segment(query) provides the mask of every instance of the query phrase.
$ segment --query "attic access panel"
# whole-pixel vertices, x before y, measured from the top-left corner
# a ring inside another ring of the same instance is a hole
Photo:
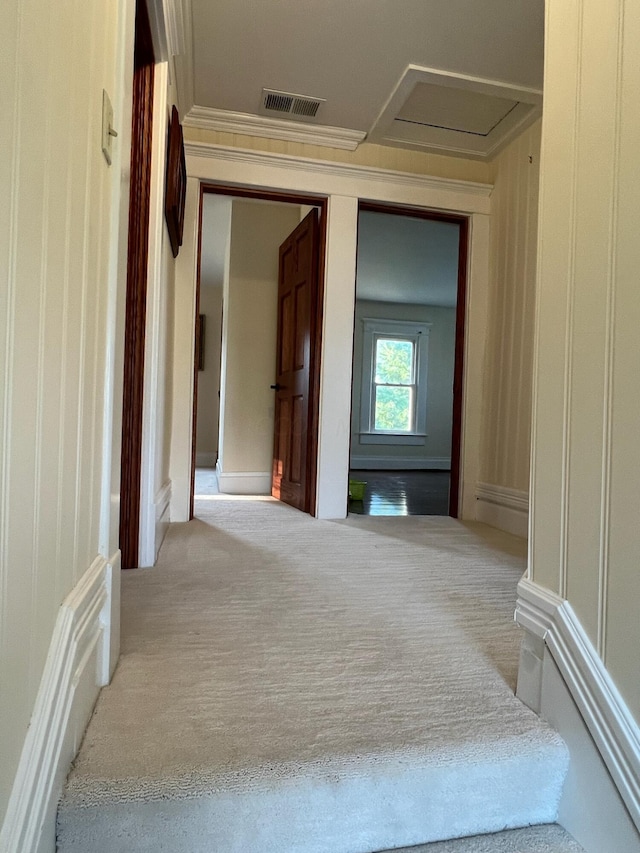
[[[413,90],[394,121],[482,136],[488,136],[509,114],[518,104],[517,100],[495,97],[477,92],[425,83],[417,83]]]
[[[369,141],[378,143],[479,159],[490,159],[513,138],[539,116],[541,110],[542,94],[537,90],[525,89],[493,81],[413,66],[409,66],[379,116],[368,137]]]

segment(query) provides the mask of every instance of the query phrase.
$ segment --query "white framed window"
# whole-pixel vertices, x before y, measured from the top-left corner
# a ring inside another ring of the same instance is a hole
[[[426,436],[428,344],[430,324],[376,319],[363,319],[363,337],[360,436],[360,443],[423,444]]]

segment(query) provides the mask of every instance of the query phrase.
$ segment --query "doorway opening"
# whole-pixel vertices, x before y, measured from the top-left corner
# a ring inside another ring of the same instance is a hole
[[[196,342],[192,449],[191,518],[194,514],[194,495],[210,498],[249,495],[271,495],[313,515],[315,511],[316,474],[324,252],[326,225],[326,199],[313,196],[252,190],[218,185],[201,185],[196,322]],[[289,355],[304,363],[302,392],[300,373],[281,371]],[[289,292],[282,292],[282,277],[289,278]]]
[[[459,492],[468,222],[466,218],[417,209],[362,203],[359,208],[353,363],[349,512],[372,515],[459,515]]]

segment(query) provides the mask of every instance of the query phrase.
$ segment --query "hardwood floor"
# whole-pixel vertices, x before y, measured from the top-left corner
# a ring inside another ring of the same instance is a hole
[[[360,501],[349,500],[349,513],[377,516],[448,515],[448,504],[450,471],[394,471],[352,470],[349,475],[350,479],[366,483],[364,500]],[[195,478],[195,492],[196,496],[215,495],[219,493],[215,469],[197,468]]]
[[[349,500],[349,513],[381,516],[430,515],[448,515],[450,471],[411,471],[405,470],[393,471],[351,470],[349,479],[367,483],[363,501]]]

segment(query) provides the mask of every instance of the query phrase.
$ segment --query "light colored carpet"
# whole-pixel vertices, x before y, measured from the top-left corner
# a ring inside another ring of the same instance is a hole
[[[513,696],[520,634],[513,621],[516,585],[525,565],[521,541],[481,526],[466,526],[447,518],[354,519],[322,523],[274,501],[213,500],[198,502],[199,520],[171,527],[156,569],[127,572],[123,578],[123,653],[112,685],[102,692],[59,810],[59,850],[65,853],[172,850],[187,853],[359,853],[554,821],[568,758],[561,740]]]
[[[557,825],[546,825],[508,831],[500,833],[428,844],[410,848],[397,849],[392,853],[584,853],[583,848],[569,835]]]

